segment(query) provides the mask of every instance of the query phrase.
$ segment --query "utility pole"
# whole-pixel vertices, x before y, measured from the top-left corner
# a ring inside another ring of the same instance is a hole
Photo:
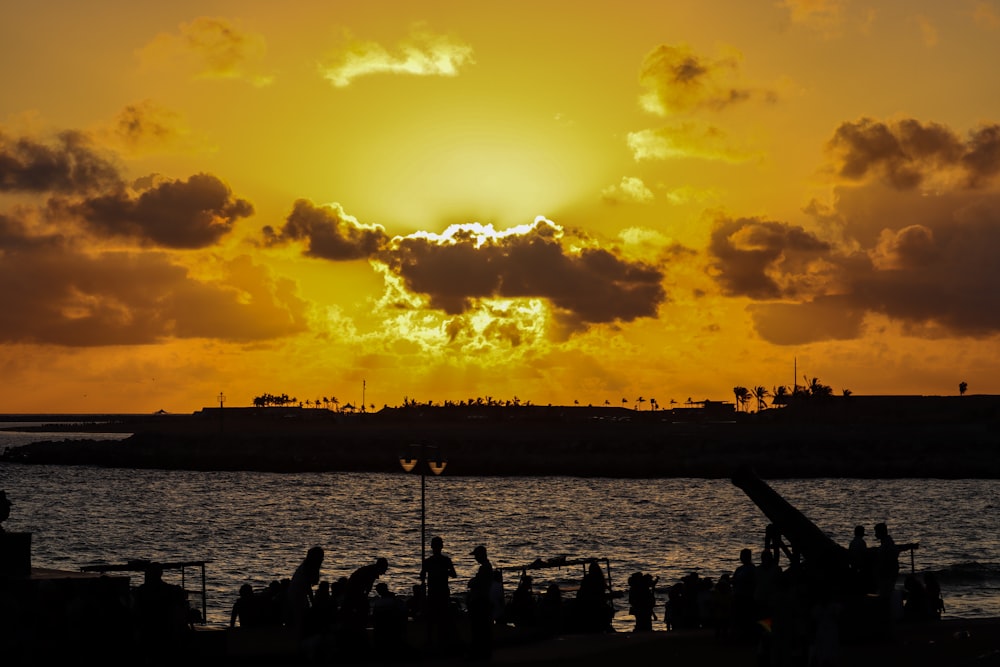
[[[219,412],[220,420],[220,433],[223,432],[223,412],[224,402],[226,398],[223,392],[220,391],[218,396],[220,413]]]
[[[363,379],[363,390],[361,408],[361,412],[365,412],[366,410],[365,403],[366,385],[366,381],[367,380]]]

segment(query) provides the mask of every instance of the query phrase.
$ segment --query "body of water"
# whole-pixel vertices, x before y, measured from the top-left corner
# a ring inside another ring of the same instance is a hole
[[[0,464],[0,485],[14,504],[6,530],[32,533],[32,565],[71,570],[94,564],[122,563],[135,559],[170,561],[207,560],[208,622],[225,624],[241,583],[261,588],[275,579],[290,577],[310,546],[319,545],[327,551],[321,577],[331,581],[383,556],[391,565],[383,579],[396,592],[405,595],[418,580],[421,551],[421,478],[416,474],[198,472]],[[758,507],[728,480],[540,477],[485,478],[448,476],[427,476],[424,494],[427,550],[431,536],[441,535],[460,575],[452,590],[460,593],[477,567],[470,553],[476,544],[486,544],[494,566],[504,569],[506,592],[514,590],[521,567],[539,558],[609,558],[613,588],[624,593],[629,575],[639,570],[657,576],[660,616],[666,588],[692,571],[713,579],[736,568],[741,548],[761,551],[767,519]],[[935,573],[942,583],[946,617],[1000,617],[1000,480],[819,480],[777,480],[768,483],[839,544],[848,545],[856,524],[867,526],[870,545],[874,547],[873,524],[885,521],[897,543],[919,542],[917,551],[901,556],[902,572]],[[614,626],[629,631],[633,623],[625,599],[619,599]],[[568,567],[535,574],[575,581],[583,571]],[[0,447],[18,445],[18,434],[2,433]],[[31,433],[31,440],[72,437]]]

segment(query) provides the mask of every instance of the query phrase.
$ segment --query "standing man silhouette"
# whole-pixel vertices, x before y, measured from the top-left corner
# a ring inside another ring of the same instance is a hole
[[[425,587],[426,595],[426,605],[424,612],[426,627],[426,641],[429,648],[438,649],[442,648],[451,641],[454,634],[451,603],[450,579],[458,576],[451,558],[443,553],[443,539],[439,536],[434,536],[431,541],[432,554],[423,561],[420,578]]]
[[[470,638],[471,642],[470,659],[489,660],[492,655],[492,643],[493,623],[491,593],[494,578],[492,565],[488,558],[486,546],[480,545],[473,550],[471,554],[479,564],[478,571],[468,584],[467,604],[470,623]]]

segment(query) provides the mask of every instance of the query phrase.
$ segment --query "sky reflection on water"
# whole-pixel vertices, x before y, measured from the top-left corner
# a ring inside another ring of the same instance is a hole
[[[420,476],[396,474],[197,472],[0,464],[0,484],[15,504],[6,529],[33,533],[33,564],[70,569],[93,563],[114,563],[141,558],[164,560],[208,560],[209,621],[224,622],[239,585],[247,580],[257,587],[290,575],[309,547],[317,543],[326,549],[323,577],[331,580],[384,555],[391,565],[384,579],[396,592],[406,593],[417,579],[420,553]],[[483,478],[447,476],[426,478],[426,537],[441,534],[460,574],[453,591],[461,591],[476,566],[469,553],[477,543],[487,544],[493,564],[505,569],[508,592],[514,587],[519,567],[541,557],[609,557],[615,588],[624,592],[629,574],[640,570],[660,577],[660,597],[671,583],[693,570],[712,578],[735,569],[741,547],[762,548],[766,518],[747,496],[727,480],[675,479],[650,480],[584,479],[561,477]],[[996,518],[1000,480],[795,480],[771,482],[772,486],[840,544],[847,545],[855,525],[886,521],[897,542],[920,542],[915,558],[916,570],[942,574],[947,616],[1000,616],[1000,540]],[[622,631],[632,628],[626,605],[620,600],[615,626]],[[575,569],[556,573],[576,578]]]

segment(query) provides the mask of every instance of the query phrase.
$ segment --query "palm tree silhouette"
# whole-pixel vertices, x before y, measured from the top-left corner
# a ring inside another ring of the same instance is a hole
[[[639,407],[641,404],[647,402],[645,398],[641,396],[640,395],[637,399],[636,410],[639,410]]]
[[[766,407],[766,398],[771,394],[764,386],[758,386],[753,389],[752,393],[757,402],[757,411],[760,412]]]
[[[788,401],[788,387],[784,385],[773,387],[772,394],[772,406],[781,405],[786,405]]]
[[[750,394],[749,390],[745,387],[741,386],[735,386],[733,390],[737,407],[737,411],[748,402]]]

